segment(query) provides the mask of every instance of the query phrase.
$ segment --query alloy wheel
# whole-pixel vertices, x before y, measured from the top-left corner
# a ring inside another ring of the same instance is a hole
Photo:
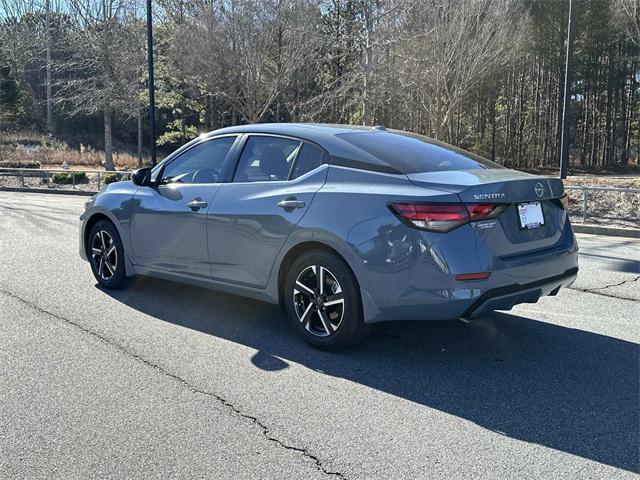
[[[93,236],[91,247],[93,264],[98,275],[102,280],[107,281],[113,277],[116,271],[118,259],[116,245],[111,235],[105,230],[100,230]]]
[[[319,337],[326,337],[335,333],[340,326],[344,315],[345,305],[344,293],[335,275],[325,267],[318,265],[312,265],[303,269],[297,277],[293,292],[294,308],[299,321],[303,324],[304,328],[312,334]]]

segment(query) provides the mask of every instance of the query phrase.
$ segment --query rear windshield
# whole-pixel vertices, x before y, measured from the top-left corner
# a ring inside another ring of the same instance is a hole
[[[352,132],[337,134],[338,137],[381,160],[400,172],[405,174],[426,172],[473,169],[504,168],[498,164],[482,157],[450,145],[439,142],[424,136],[402,132]]]

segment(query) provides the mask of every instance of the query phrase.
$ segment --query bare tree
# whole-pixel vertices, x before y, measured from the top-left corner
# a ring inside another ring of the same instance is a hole
[[[261,121],[279,96],[289,88],[295,73],[314,56],[314,34],[309,22],[317,13],[307,2],[295,1],[283,2],[276,0],[259,2],[243,2],[230,16],[228,26],[229,32],[233,31],[236,37],[234,57],[230,57],[231,62],[237,62],[234,77],[238,87],[236,91],[228,93],[228,99],[248,122],[257,122]]]
[[[112,120],[115,111],[132,114],[140,109],[137,99],[140,88],[140,74],[144,65],[144,31],[134,15],[136,10],[134,0],[70,0],[70,7],[78,23],[78,27],[70,47],[70,60],[59,68],[68,75],[59,79],[58,85],[60,89],[57,101],[69,108],[68,114],[72,115],[102,112],[104,121],[105,167],[109,170],[113,170]]]
[[[411,38],[399,43],[399,54],[403,62],[403,76],[406,88],[415,89],[418,100],[427,118],[429,130],[438,138],[451,137],[449,129],[452,125],[452,117],[468,94],[478,88],[489,78],[504,70],[516,60],[527,31],[527,23],[517,0],[453,0],[447,1],[431,0],[426,6],[423,2],[408,12],[407,21]]]
[[[0,18],[11,18],[18,19],[27,14],[32,13],[37,10],[38,6],[37,0],[0,0]]]
[[[43,36],[42,25],[38,17],[39,5],[36,0],[0,0],[0,66],[7,66],[24,91],[29,91],[31,97],[35,97],[34,90],[26,79],[29,71],[36,65],[43,46]]]
[[[51,133],[53,129],[52,58],[54,52],[53,37],[55,28],[60,34],[61,24],[61,0],[31,0],[27,1],[9,0],[0,0],[0,12],[5,18],[6,35],[0,34],[2,42],[10,45],[5,49],[14,55],[13,66],[17,71],[21,71],[24,79],[24,69],[33,68],[42,68],[45,72],[44,87],[46,111],[45,122],[46,130]],[[44,54],[44,65],[40,65],[41,58]]]
[[[51,53],[52,47],[51,24],[51,7],[50,0],[45,0],[45,11],[46,49],[46,127],[48,132],[52,132],[53,128],[53,121],[52,117],[53,111],[52,86],[52,74]]]
[[[617,21],[627,34],[630,39],[637,45],[640,45],[640,0],[615,0],[612,6]]]
[[[519,166],[552,164],[557,161],[566,34],[567,3],[516,0],[155,0],[156,67],[159,143],[177,146],[201,130],[254,121],[308,121],[379,124],[428,134]],[[0,99],[4,126],[43,129],[59,114],[78,115],[60,135],[89,132],[96,118],[103,117],[107,166],[112,167],[111,129],[122,132],[137,127],[139,157],[142,150],[145,75],[144,4],[141,0],[0,0]],[[640,139],[639,0],[612,0],[608,2],[583,2],[578,12],[581,28],[576,31],[576,84],[580,93],[572,98],[572,134],[579,162],[586,166],[624,166],[634,164]]]
[[[194,2],[191,6],[197,9],[198,14],[191,18],[182,19],[185,23],[178,28],[180,35],[193,41],[186,42],[193,49],[180,55],[185,72],[202,81],[210,94],[222,96],[246,122],[258,122],[264,119],[280,97],[290,86],[298,69],[303,68],[315,52],[315,40],[313,25],[319,14],[319,9],[310,2],[294,0],[290,1],[269,0],[265,1],[245,0],[233,0],[229,2]]]

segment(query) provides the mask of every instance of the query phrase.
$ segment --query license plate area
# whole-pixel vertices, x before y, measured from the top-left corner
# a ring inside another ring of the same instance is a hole
[[[540,202],[529,202],[525,203],[517,204],[518,218],[520,229],[529,229],[527,230],[538,228],[544,225],[544,217],[541,204]]]

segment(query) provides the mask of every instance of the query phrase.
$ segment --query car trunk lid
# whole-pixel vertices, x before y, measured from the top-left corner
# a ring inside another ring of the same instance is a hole
[[[430,172],[407,174],[410,181],[416,185],[456,193],[463,202],[471,202],[486,201],[490,203],[513,203],[546,200],[560,197],[563,192],[563,185],[561,179],[534,175],[509,169],[474,169],[468,170]]]
[[[454,193],[465,203],[507,204],[508,208],[493,220],[472,222],[472,226],[478,234],[499,258],[523,254],[554,247],[559,241],[566,223],[566,213],[556,200],[563,194],[564,188],[561,179],[533,175],[508,169],[475,169],[467,170],[417,173],[407,175],[411,182],[419,186]],[[534,228],[522,228],[517,205],[540,201],[545,224]]]

